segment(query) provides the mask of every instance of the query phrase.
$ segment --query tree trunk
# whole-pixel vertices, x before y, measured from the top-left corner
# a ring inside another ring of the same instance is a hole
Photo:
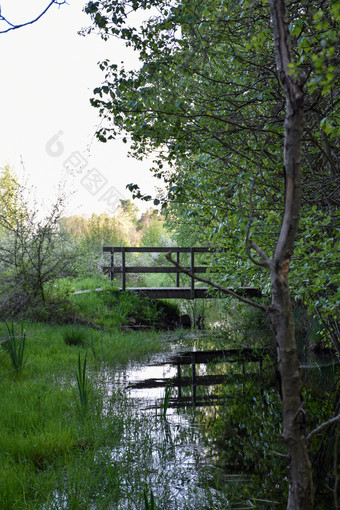
[[[297,355],[288,279],[288,261],[272,269],[272,300],[275,310],[272,315],[272,321],[278,347],[283,410],[283,438],[288,450],[290,477],[287,510],[311,510],[313,506],[313,498],[314,494],[312,476],[312,469],[308,454],[305,432],[305,417],[301,397],[301,386],[299,364]]]
[[[303,88],[297,77],[291,74],[289,66],[291,59],[286,8],[284,0],[270,0],[276,62],[286,98],[286,112],[284,130],[284,165],[285,187],[285,209],[279,237],[273,259],[270,264],[271,268],[272,302],[272,323],[277,342],[283,406],[283,439],[287,447],[289,460],[290,478],[287,510],[311,510],[313,506],[313,492],[312,470],[308,452],[304,428],[305,422],[301,398],[301,383],[299,365],[297,354],[288,277],[290,260],[292,256],[298,223],[301,199],[301,169],[300,158],[303,115]]]

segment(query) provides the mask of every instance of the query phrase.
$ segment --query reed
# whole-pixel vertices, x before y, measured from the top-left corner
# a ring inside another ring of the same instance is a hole
[[[78,355],[78,370],[76,374],[80,406],[82,410],[83,409],[87,408],[88,402],[88,383],[86,371],[86,362],[87,354],[85,354],[83,365],[81,362],[80,352]]]
[[[150,491],[150,499],[149,497],[147,489],[145,487],[143,494],[144,498],[145,510],[155,510],[155,504],[154,497],[152,489]]]
[[[169,405],[171,394],[171,387],[172,389],[171,383],[167,383],[166,387],[165,388],[165,393],[164,398],[161,405],[161,417],[164,421],[166,419],[166,415]]]
[[[23,324],[21,324],[21,329],[19,334],[17,334],[15,326],[13,322],[11,324],[7,323],[6,324],[7,335],[2,343],[3,347],[7,352],[11,360],[12,365],[15,370],[21,370],[25,363],[27,358],[24,359],[26,340],[26,332],[24,329]]]

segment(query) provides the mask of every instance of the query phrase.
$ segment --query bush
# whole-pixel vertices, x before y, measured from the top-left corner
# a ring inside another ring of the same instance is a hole
[[[36,320],[43,320],[53,317],[57,308],[64,305],[64,300],[51,298],[47,284],[62,276],[67,276],[76,273],[81,254],[69,237],[60,233],[59,223],[64,205],[65,197],[60,197],[52,207],[50,211],[43,219],[39,218],[38,210],[30,208],[24,198],[24,188],[18,188],[18,201],[14,216],[9,218],[0,208],[0,315],[1,319],[16,318],[30,318]]]

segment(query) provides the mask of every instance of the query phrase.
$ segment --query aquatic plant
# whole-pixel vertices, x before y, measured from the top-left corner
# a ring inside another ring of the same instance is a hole
[[[80,353],[78,355],[78,370],[76,375],[78,388],[80,405],[82,409],[86,408],[88,404],[88,382],[86,372],[86,362],[87,354],[85,354],[85,356],[83,364],[81,364]]]
[[[145,488],[143,493],[145,506],[145,510],[155,510],[155,504],[154,497],[152,489],[150,491],[150,500],[149,498],[147,489]]]
[[[172,387],[171,382],[166,384],[164,398],[161,404],[161,417],[162,419],[166,419],[166,415],[169,405],[169,403],[171,395],[171,389]]]
[[[16,370],[21,370],[26,361],[24,360],[24,356],[26,340],[26,332],[24,329],[23,324],[21,324],[21,329],[19,334],[17,334],[14,323],[10,323],[12,324],[6,323],[7,335],[2,343],[3,347],[8,353],[12,363],[13,368]]]

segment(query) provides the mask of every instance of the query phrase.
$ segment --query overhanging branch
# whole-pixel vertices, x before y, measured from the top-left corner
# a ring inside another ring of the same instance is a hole
[[[188,269],[176,262],[171,256],[171,252],[166,254],[166,259],[170,262],[182,272],[193,278],[198,281],[205,283],[211,287],[225,294],[231,295],[240,301],[259,309],[267,313],[272,310],[271,308],[260,304],[252,300],[243,297],[232,290],[221,286],[215,283],[208,279],[198,276],[194,273]]]

